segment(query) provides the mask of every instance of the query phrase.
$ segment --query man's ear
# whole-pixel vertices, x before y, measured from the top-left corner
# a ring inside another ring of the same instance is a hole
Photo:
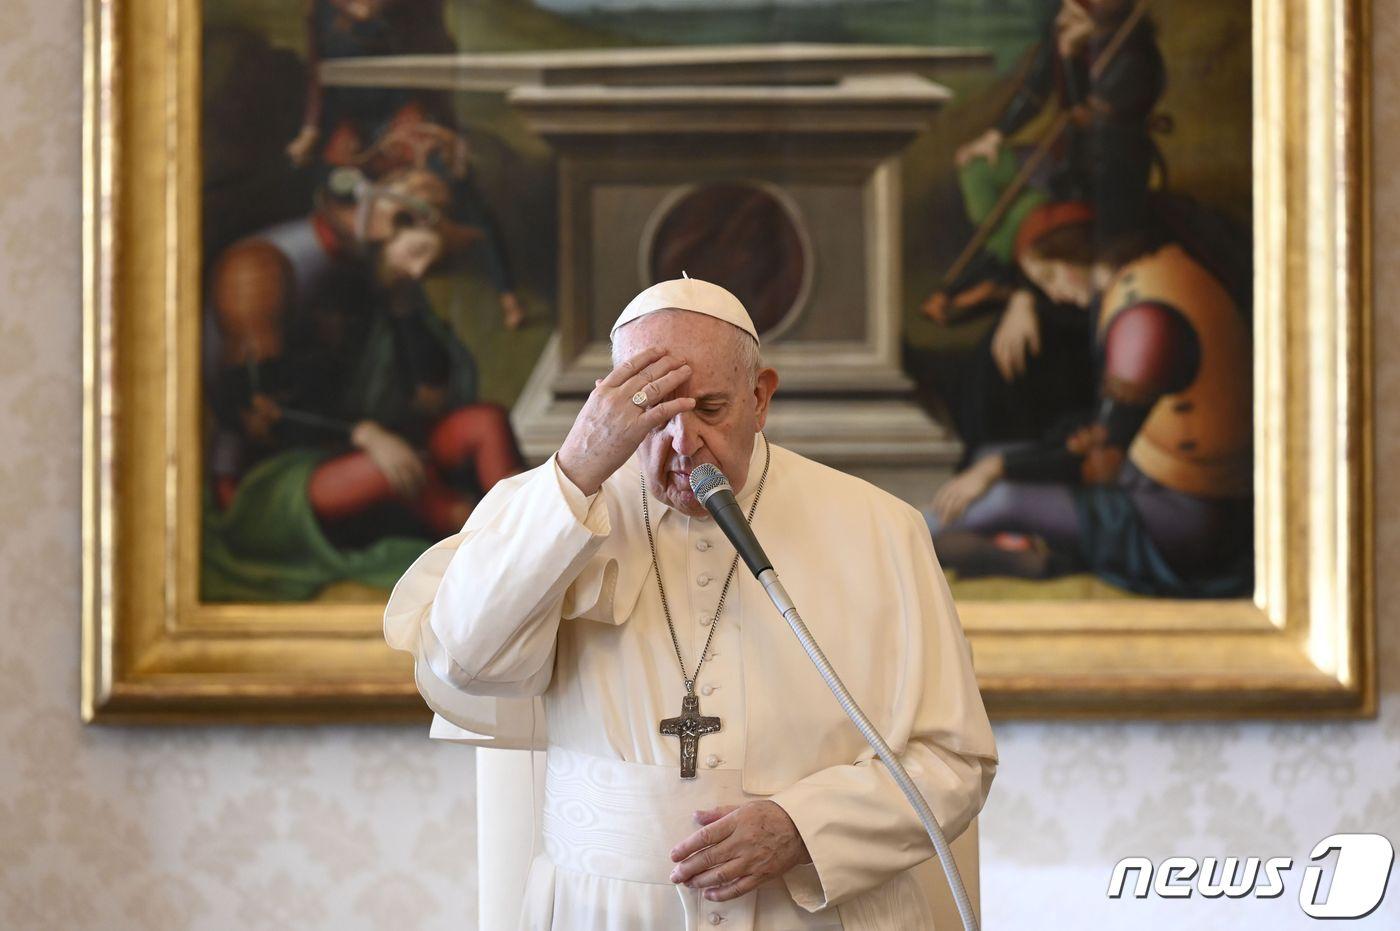
[[[764,429],[770,401],[778,386],[779,380],[778,374],[774,368],[763,368],[756,374],[754,391],[756,406],[756,420],[758,429]]]

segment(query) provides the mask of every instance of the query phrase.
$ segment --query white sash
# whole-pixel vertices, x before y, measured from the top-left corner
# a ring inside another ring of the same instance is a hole
[[[701,769],[694,779],[679,779],[677,767],[633,764],[576,752],[556,746],[549,746],[542,824],[544,852],[557,868],[639,883],[673,885],[668,877],[675,865],[670,859],[670,849],[699,828],[693,813],[721,805],[738,805],[756,797],[743,793],[739,769]],[[724,903],[727,929],[752,928],[757,890]],[[686,931],[698,929],[704,899],[684,885],[675,885],[684,910]]]

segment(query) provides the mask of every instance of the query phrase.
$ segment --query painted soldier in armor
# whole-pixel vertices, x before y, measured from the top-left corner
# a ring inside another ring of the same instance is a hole
[[[1095,241],[1093,208],[1081,202],[1042,205],[1024,221],[1016,239],[1016,257],[1025,274],[1053,298],[1089,309],[1097,342],[1099,406],[1093,419],[1042,443],[993,446],[976,451],[974,463],[940,489],[926,515],[943,563],[963,575],[1000,574],[1040,578],[1085,568],[1131,591],[1168,597],[1228,597],[1246,594],[1252,581],[1251,351],[1248,321],[1223,285],[1178,243],[1161,235],[1139,234],[1105,247]]]
[[[373,585],[389,586],[430,540],[459,530],[478,498],[496,482],[524,468],[505,410],[475,401],[475,363],[450,326],[431,309],[420,279],[445,251],[474,241],[475,233],[444,218],[450,186],[421,156],[374,179],[350,169],[332,176],[312,215],[267,229],[233,244],[213,262],[208,284],[203,345],[207,395],[213,407],[203,565],[205,599],[308,599],[329,582],[350,579]]]
[[[301,130],[287,146],[288,157],[298,166],[318,164],[327,171],[346,166],[366,168],[366,161],[374,157],[374,143],[399,128],[417,121],[456,130],[456,117],[447,92],[385,87],[324,87],[320,80],[318,67],[323,60],[360,57],[453,52],[457,49],[444,21],[442,0],[309,0],[307,18],[307,90]],[[480,246],[491,281],[498,294],[505,328],[515,330],[525,323],[526,311],[517,296],[509,256],[494,213],[480,190],[473,167],[468,161],[464,170],[451,178],[448,214],[456,221],[481,230]]]
[[[1133,17],[1134,0],[1062,0],[1060,10],[1038,48],[1023,82],[995,125],[957,151],[959,165],[981,156],[995,161],[1005,140],[1025,126],[1052,101],[1072,116],[1058,144],[1047,188],[1055,200],[1087,200],[1096,211],[1096,234],[1106,242],[1147,224],[1146,198],[1151,168],[1161,160],[1150,134],[1152,112],[1165,87],[1165,70],[1153,23],[1146,16]]]

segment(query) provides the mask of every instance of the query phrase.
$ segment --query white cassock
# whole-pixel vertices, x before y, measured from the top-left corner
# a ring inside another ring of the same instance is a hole
[[[693,929],[710,925],[757,931],[840,928],[888,931],[934,927],[910,867],[932,856],[932,846],[911,806],[840,707],[755,578],[740,564],[718,621],[712,618],[735,550],[711,520],[687,517],[651,495],[650,506],[662,578],[689,671],[716,622],[711,652],[696,683],[701,713],[722,718],[722,730],[700,738],[698,778],[679,778],[679,740],[659,733],[659,722],[680,712],[684,686],[656,587],[642,514],[637,455],[588,498],[550,461],[493,487],[461,531],[430,548],[398,581],[386,607],[385,632],[391,646],[415,653],[418,687],[436,714],[431,735],[508,748],[548,745],[542,848],[530,867],[522,929]],[[772,445],[770,473],[752,523],[808,626],[851,691],[919,784],[950,841],[963,831],[984,804],[997,764],[996,749],[955,607],[919,512],[871,485]],[[698,829],[694,811],[761,797],[778,802],[794,821],[813,860],[735,900],[715,904],[670,881],[669,849]],[[763,467],[765,439],[759,437],[739,504],[748,511]]]

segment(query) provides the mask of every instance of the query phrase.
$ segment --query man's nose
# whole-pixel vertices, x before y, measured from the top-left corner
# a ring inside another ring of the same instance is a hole
[[[673,417],[668,426],[672,438],[671,443],[674,451],[681,456],[693,456],[702,446],[696,426],[695,418],[692,412],[682,412]]]

